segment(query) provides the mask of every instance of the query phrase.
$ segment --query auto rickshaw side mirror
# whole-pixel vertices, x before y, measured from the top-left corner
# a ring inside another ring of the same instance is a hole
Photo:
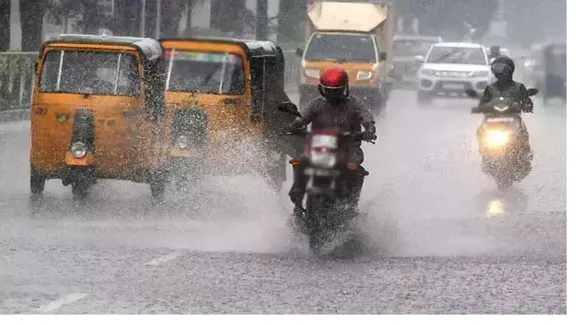
[[[278,105],[278,109],[281,113],[282,112],[294,115],[299,117],[301,116],[296,105],[294,103],[290,102],[283,102]]]
[[[528,90],[527,88],[527,93],[528,97],[534,96],[534,95],[538,94],[539,90],[536,88],[529,88]]]
[[[300,58],[303,56],[304,52],[305,51],[301,48],[297,48],[295,53],[297,57],[301,57]]]
[[[477,93],[474,89],[466,89],[465,92],[466,95],[472,98],[477,98],[479,97]]]
[[[379,61],[383,61],[387,60],[387,53],[385,52],[380,52],[379,55]]]

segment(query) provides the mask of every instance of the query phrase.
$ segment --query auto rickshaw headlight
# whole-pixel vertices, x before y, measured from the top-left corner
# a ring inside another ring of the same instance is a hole
[[[86,156],[87,152],[87,147],[84,143],[80,142],[76,142],[72,144],[70,150],[73,157],[78,159],[83,158]]]
[[[184,149],[188,147],[188,139],[187,137],[182,135],[183,136],[179,136],[176,141],[176,146],[180,149]]]

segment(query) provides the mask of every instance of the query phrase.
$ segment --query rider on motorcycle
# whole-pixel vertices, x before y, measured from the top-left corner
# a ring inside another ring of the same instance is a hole
[[[349,95],[349,81],[347,73],[341,67],[331,67],[322,72],[319,79],[319,91],[321,95],[306,104],[301,113],[302,118],[297,118],[289,127],[289,132],[295,132],[306,127],[312,121],[312,130],[327,128],[339,127],[343,132],[361,132],[361,124],[366,129],[362,134],[363,140],[368,141],[376,139],[376,131],[374,117],[361,100],[354,96]],[[291,200],[295,206],[294,213],[301,216],[304,211],[302,204],[305,193],[307,178],[304,174],[305,165],[299,164],[294,166],[294,183],[291,188],[289,194]],[[363,180],[366,173],[361,167],[348,178],[349,190],[357,202],[363,185]],[[352,141],[353,147],[349,149],[350,159],[359,165],[365,160],[360,141]]]
[[[527,93],[527,89],[524,84],[513,81],[513,74],[515,70],[515,64],[511,58],[505,56],[501,56],[496,58],[491,65],[491,69],[497,80],[497,81],[487,86],[484,91],[483,96],[481,97],[479,106],[473,110],[475,114],[483,105],[488,103],[498,97],[504,97],[521,103],[523,112],[533,113],[533,102]],[[531,169],[531,162],[533,155],[530,145],[528,131],[518,114],[517,118],[522,125],[520,137],[521,141],[522,149],[521,153],[526,155],[526,165],[523,166],[525,176]],[[477,133],[481,132],[480,128]]]

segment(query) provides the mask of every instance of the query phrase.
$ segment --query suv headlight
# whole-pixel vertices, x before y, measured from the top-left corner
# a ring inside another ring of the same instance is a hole
[[[434,75],[435,71],[436,70],[430,69],[421,69],[420,71],[420,75],[421,74],[425,75],[430,76]]]
[[[366,80],[371,79],[372,75],[372,72],[368,71],[358,71],[357,76],[357,80]]]
[[[74,158],[80,159],[81,158],[85,157],[87,154],[87,147],[84,143],[80,142],[76,142],[71,145],[70,151]]]
[[[319,78],[320,76],[320,70],[316,69],[305,69],[304,72],[305,75],[311,78]]]
[[[188,142],[189,142],[187,137],[182,135],[183,136],[179,136],[176,140],[176,146],[180,149],[184,149],[188,147]]]

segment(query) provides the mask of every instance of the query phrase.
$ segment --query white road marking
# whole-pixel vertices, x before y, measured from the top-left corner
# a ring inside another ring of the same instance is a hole
[[[35,311],[43,313],[48,313],[56,310],[62,307],[62,306],[70,304],[88,296],[88,294],[82,293],[74,293],[62,297],[48,304],[40,306],[40,307],[35,310]]]
[[[145,265],[150,266],[156,266],[161,264],[175,259],[181,255],[181,254],[177,252],[173,252],[173,253],[168,254],[152,260],[146,263]]]

